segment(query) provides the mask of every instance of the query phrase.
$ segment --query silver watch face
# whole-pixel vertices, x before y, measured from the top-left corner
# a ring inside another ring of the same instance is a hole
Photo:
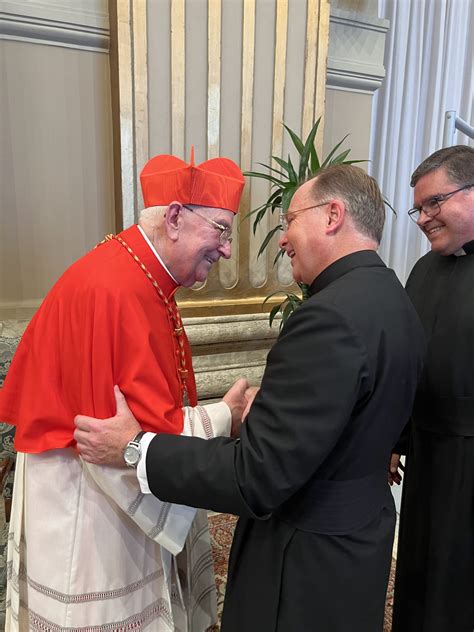
[[[132,445],[128,444],[123,453],[124,459],[126,464],[131,467],[135,467],[138,463],[141,454],[140,447],[136,445]]]

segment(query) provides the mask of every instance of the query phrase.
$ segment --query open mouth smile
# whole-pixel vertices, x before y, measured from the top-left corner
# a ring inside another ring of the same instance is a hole
[[[429,229],[425,229],[425,233],[429,236],[430,236],[440,231],[443,227],[444,226],[436,226],[436,227]]]

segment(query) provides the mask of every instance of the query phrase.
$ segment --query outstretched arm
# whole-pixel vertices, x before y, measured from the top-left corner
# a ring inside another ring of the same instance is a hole
[[[116,415],[106,419],[99,419],[82,415],[75,416],[76,429],[74,435],[77,444],[77,448],[84,460],[94,464],[124,466],[123,451],[128,442],[134,438],[142,428],[128,406],[125,398],[119,388],[115,385],[114,392],[116,403]],[[186,436],[197,436],[203,438],[209,438],[217,436],[236,436],[239,431],[243,413],[248,403],[246,393],[249,389],[247,379],[242,378],[237,380],[224,396],[223,401],[228,408],[228,414],[218,411],[215,404],[210,406],[186,407],[184,411],[185,421],[183,433]],[[218,419],[213,425],[213,417]],[[227,416],[231,417],[230,424]]]

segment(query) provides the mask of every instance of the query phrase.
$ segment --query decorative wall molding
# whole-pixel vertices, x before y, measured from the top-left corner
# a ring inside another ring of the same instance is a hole
[[[39,2],[32,0],[28,2],[17,0],[7,0],[2,3],[0,14],[0,39],[14,40],[98,52],[109,52],[109,20],[107,10],[107,3],[102,0],[96,0],[87,3],[87,8],[81,7],[81,1],[76,2],[74,6],[65,6],[65,4],[46,0]]]
[[[246,377],[252,385],[259,385],[265,369],[267,354],[279,334],[279,318],[274,322],[273,327],[269,327],[268,314],[246,314],[238,315],[182,319],[191,344],[193,356],[193,364],[199,396],[202,401],[221,397],[239,377]]]
[[[220,345],[237,342],[251,342],[273,340],[279,335],[279,319],[277,315],[274,326],[270,328],[268,314],[244,314],[238,315],[184,318],[183,320],[188,338],[195,352],[199,352],[199,348],[210,345]]]
[[[384,59],[385,39],[389,26],[388,20],[348,12],[337,9],[332,9],[330,17],[330,30],[327,75],[327,87],[334,89],[357,92],[372,93],[379,88],[385,76]]]
[[[268,163],[270,155],[285,157],[293,151],[291,142],[282,125],[283,120],[293,129],[307,134],[317,118],[323,116],[326,91],[326,65],[329,23],[329,0],[278,0],[234,2],[226,0],[170,0],[146,3],[147,11],[137,12],[142,3],[137,0],[110,2],[110,21],[113,46],[111,53],[116,162],[116,181],[121,185],[116,195],[117,215],[124,227],[133,223],[140,208],[139,181],[138,174],[148,157],[160,153],[171,153],[188,161],[191,145],[196,147],[196,164],[213,157],[219,152],[239,163],[243,171],[249,171],[259,162]],[[248,211],[261,205],[270,195],[268,181],[247,181],[242,200],[240,217],[236,220],[231,258],[218,262],[203,285],[179,291],[179,301],[186,315],[222,314],[260,312],[264,297],[293,283],[289,258],[272,267],[278,248],[276,236],[262,257],[256,255],[268,231],[279,223],[277,216],[265,217],[254,232],[250,221],[241,222]],[[317,142],[321,144],[324,137],[324,120],[319,127]],[[147,23],[153,24],[153,37],[146,41]]]
[[[350,69],[350,62],[341,62],[339,69],[336,63],[328,70],[327,79],[327,87],[334,89],[338,89],[346,91],[368,93],[373,93],[380,88],[385,75],[375,75],[370,72],[370,68],[366,68],[362,69],[361,64],[352,64],[355,68]]]

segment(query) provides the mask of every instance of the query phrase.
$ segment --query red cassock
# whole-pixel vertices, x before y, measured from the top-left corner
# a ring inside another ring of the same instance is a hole
[[[179,371],[182,366],[180,359],[179,338],[175,333],[175,325],[165,303],[140,266],[122,244],[113,239],[100,245],[71,266],[52,288],[26,330],[14,357],[3,388],[0,392],[0,420],[16,425],[15,448],[23,452],[36,453],[74,445],[74,416],[79,413],[105,419],[115,414],[114,385],[119,385],[131,409],[146,431],[180,434],[183,427],[183,392]],[[173,296],[178,286],[162,266],[135,225],[119,234],[153,276],[173,308],[177,310]],[[185,359],[188,372],[186,383],[190,406],[196,405],[197,399],[189,344],[183,331]]]

